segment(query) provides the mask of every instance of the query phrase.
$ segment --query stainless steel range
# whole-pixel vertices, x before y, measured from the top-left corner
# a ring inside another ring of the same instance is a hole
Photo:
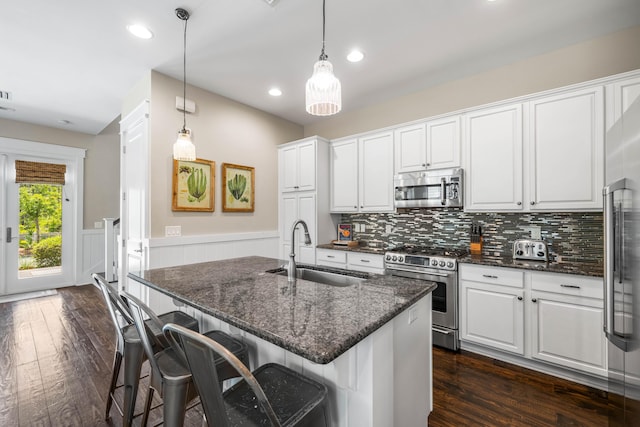
[[[404,246],[385,253],[385,270],[386,274],[431,281],[437,283],[437,287],[432,294],[433,328],[433,344],[442,347],[454,350],[459,350],[458,315],[458,258],[467,254],[466,250],[461,250],[415,246]]]

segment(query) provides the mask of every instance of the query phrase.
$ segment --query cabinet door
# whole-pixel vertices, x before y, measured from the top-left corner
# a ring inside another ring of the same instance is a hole
[[[281,187],[281,191],[296,191],[298,183],[298,153],[297,146],[291,144],[290,146],[284,147],[279,150],[279,162]]]
[[[359,139],[359,160],[358,164],[360,168],[359,179],[359,208],[361,212],[390,212],[394,210],[393,179],[393,132],[385,132],[364,137]]]
[[[305,221],[308,227],[312,244],[308,246],[304,244],[304,234],[302,225],[298,226],[295,235],[295,247],[296,261],[300,263],[315,264],[315,245],[317,245],[316,220],[316,195],[312,192],[305,192],[303,193],[293,192],[291,193],[284,193],[281,197],[280,207],[281,223],[281,237],[282,247],[281,258],[287,260],[291,251],[291,227],[296,220],[301,219]]]
[[[606,89],[607,91],[607,130],[609,130],[617,120],[619,120],[622,115],[636,99],[640,98],[640,77],[635,77],[609,85]]]
[[[460,167],[460,121],[459,116],[455,116],[434,121],[427,122],[426,126],[427,148],[427,169],[453,168]]]
[[[606,342],[602,328],[603,322],[603,307],[602,300],[536,292],[532,292],[531,308],[531,350],[533,358],[600,375],[606,375]]]
[[[425,123],[400,128],[395,130],[394,146],[395,158],[395,173],[419,171],[424,171],[427,166],[427,142],[426,138]]]
[[[330,152],[330,185],[331,189],[330,196],[330,208],[331,212],[358,212],[358,143],[357,139],[352,139],[333,143],[332,142]]]
[[[522,149],[523,145],[522,116],[522,104],[518,104],[496,108],[483,110],[464,115],[464,125],[466,154],[465,165],[466,170],[465,179],[465,210],[475,211],[494,210],[502,210],[517,211],[522,209]]]
[[[461,340],[480,344],[520,355],[524,355],[524,313],[523,290],[477,282],[461,280],[460,285],[460,334]]]
[[[316,183],[316,141],[309,141],[304,143],[300,143],[298,146],[298,159],[297,163],[298,167],[298,175],[297,190],[302,191],[310,191],[315,189]]]
[[[541,99],[530,102],[529,137],[529,209],[534,210],[559,210],[602,209],[602,197],[601,192],[604,181],[604,161],[603,157],[604,143],[604,106],[602,86]]]

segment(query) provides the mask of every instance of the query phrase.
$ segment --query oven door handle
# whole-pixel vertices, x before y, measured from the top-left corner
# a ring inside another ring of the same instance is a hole
[[[445,335],[449,335],[454,333],[454,331],[441,328],[436,326],[432,326],[432,330],[434,331]]]

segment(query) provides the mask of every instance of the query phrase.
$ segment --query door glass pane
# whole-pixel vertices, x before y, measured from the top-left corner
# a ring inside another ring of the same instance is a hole
[[[19,278],[23,279],[52,274],[57,274],[61,273],[62,257],[62,186],[51,184],[19,184],[19,225],[20,231],[19,258]]]

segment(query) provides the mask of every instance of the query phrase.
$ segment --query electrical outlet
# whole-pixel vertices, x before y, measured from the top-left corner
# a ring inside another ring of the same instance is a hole
[[[176,237],[181,236],[181,226],[165,226],[165,236],[168,237]]]
[[[390,225],[386,225],[385,228],[385,233],[387,234],[391,234],[393,230],[393,227]]]
[[[531,238],[535,240],[540,240],[541,238],[541,227],[537,226],[531,226],[530,228]]]
[[[361,224],[361,232],[365,232],[366,231],[366,227],[365,224]]]

